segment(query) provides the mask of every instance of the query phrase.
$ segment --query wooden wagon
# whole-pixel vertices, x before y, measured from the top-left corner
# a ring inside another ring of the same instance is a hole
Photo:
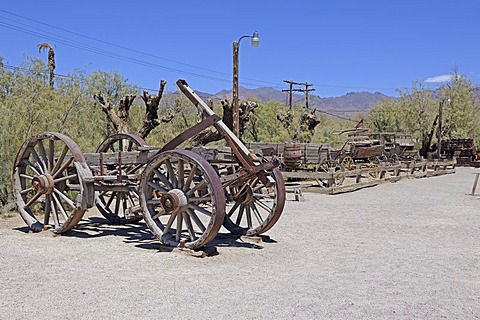
[[[285,201],[285,185],[277,161],[258,157],[247,148],[183,80],[177,80],[177,86],[204,115],[204,120],[184,132],[162,147],[150,147],[139,137],[128,134],[117,134],[109,137],[101,143],[96,153],[84,154],[73,140],[61,133],[49,132],[33,135],[24,142],[16,157],[12,180],[15,200],[19,213],[32,231],[50,230],[56,233],[63,233],[73,228],[82,218],[86,210],[96,205],[99,211],[112,223],[130,223],[143,219],[154,236],[166,245],[199,248],[214,239],[222,225],[235,234],[258,235],[267,231],[277,222],[283,210]],[[214,126],[223,136],[231,151],[231,157],[220,162],[209,161],[192,150],[176,149],[180,144],[210,126]]]

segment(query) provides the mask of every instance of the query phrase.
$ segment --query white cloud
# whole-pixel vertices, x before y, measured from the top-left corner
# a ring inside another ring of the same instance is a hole
[[[452,80],[452,75],[439,75],[441,76],[430,77],[425,80],[425,82],[430,83],[434,83],[447,82]]]

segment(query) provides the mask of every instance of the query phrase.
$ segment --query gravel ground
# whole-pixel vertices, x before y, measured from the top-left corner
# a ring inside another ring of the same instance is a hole
[[[109,226],[93,212],[67,235],[54,237],[49,233],[34,234],[26,232],[23,221],[18,217],[0,219],[0,263],[2,274],[0,281],[0,319],[167,319],[292,319],[480,319],[480,198],[469,195],[474,179],[473,168],[457,168],[457,173],[436,177],[399,181],[340,195],[305,194],[305,202],[295,202],[290,193],[282,218],[268,233],[271,241],[253,244],[223,234],[213,243],[219,254],[205,258],[196,258],[176,250],[167,250],[152,240],[145,225]]]

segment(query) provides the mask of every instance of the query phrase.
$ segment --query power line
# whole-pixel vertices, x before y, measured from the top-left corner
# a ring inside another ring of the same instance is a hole
[[[9,64],[2,64],[1,63],[0,68],[3,68],[11,70],[19,70],[27,72],[31,72],[34,73],[35,71],[31,69],[8,65]],[[79,80],[84,82],[87,79],[84,77],[74,76],[70,75],[66,75],[55,73],[54,72],[55,77],[66,79]],[[143,88],[145,87],[133,86],[135,87],[142,90],[151,91],[155,91],[159,89]],[[48,75],[50,71],[46,70],[43,70],[39,73],[43,74]]]
[[[227,82],[231,81],[228,79],[220,78],[176,69],[145,61],[118,54],[112,53],[108,51],[100,49],[87,45],[68,40],[63,40],[62,37],[47,35],[37,32],[26,29],[16,26],[7,24],[0,22],[0,26],[2,26],[29,34],[43,37],[54,40],[60,43],[76,48],[101,55],[136,64],[168,71],[174,72],[181,73],[202,78],[207,79],[220,81]],[[243,84],[256,85],[249,83],[245,83]]]
[[[6,23],[0,23],[0,25],[12,29],[32,35],[40,36],[55,40],[59,42],[76,48],[129,62],[155,67],[169,71],[178,72],[212,80],[215,80],[225,82],[230,82],[230,79],[220,78],[186,71],[156,64],[137,59],[132,58],[114,53],[75,41],[66,38],[49,32],[47,34],[38,32],[38,28],[35,28],[36,31],[30,30]],[[119,48],[151,57],[186,66],[223,75],[231,76],[231,74],[226,73],[185,63],[180,62],[130,48],[87,36],[61,28],[32,19],[21,16],[2,9],[0,11],[23,19],[49,27],[81,37]],[[243,79],[250,80],[255,82],[276,85],[280,84],[261,80],[243,77]],[[0,17],[6,20],[31,28],[34,28],[33,26],[14,20],[4,17]],[[257,86],[257,83],[254,84],[242,81],[242,84],[247,85]]]
[[[325,111],[317,109],[314,110],[317,112],[323,113],[340,119],[351,121],[353,122],[357,122],[359,121],[348,118],[336,115],[332,113]]]
[[[185,74],[210,80],[225,82],[230,82],[232,79],[228,79],[191,72],[165,66],[138,59],[134,59],[127,56],[121,55],[79,42],[70,40],[64,37],[48,32],[48,34],[38,33],[39,29],[15,20],[4,17],[0,17],[18,24],[32,28],[35,30],[30,30],[6,23],[0,23],[3,26],[17,31],[36,36],[39,36],[54,40],[69,46],[123,61],[160,69],[172,72]],[[173,60],[149,53],[123,46],[68,30],[14,13],[0,8],[0,12],[35,23],[80,37],[139,54],[146,56],[189,67],[222,75],[232,76],[231,74]],[[352,86],[329,84],[316,84],[317,87],[323,87],[347,89],[382,90],[396,90],[397,88],[368,87]],[[270,85],[277,89],[281,89],[281,82],[273,82],[257,79],[242,77],[245,80],[252,81],[256,83],[241,81],[242,85],[258,86],[261,83]]]

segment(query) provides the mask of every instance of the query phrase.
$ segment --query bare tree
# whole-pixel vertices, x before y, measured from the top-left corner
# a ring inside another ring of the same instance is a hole
[[[157,95],[149,94],[148,91],[143,91],[142,98],[146,107],[146,111],[144,119],[141,126],[137,131],[136,134],[145,139],[153,129],[162,123],[168,123],[175,117],[171,114],[164,116],[159,120],[158,111],[159,104],[163,94],[166,83],[166,80],[161,80],[159,90]],[[130,108],[133,103],[136,96],[130,94],[121,99],[118,106],[118,112],[115,111],[115,105],[104,98],[100,92],[98,95],[94,95],[94,99],[102,106],[102,109],[114,127],[117,133],[129,133],[128,122],[129,112]]]

